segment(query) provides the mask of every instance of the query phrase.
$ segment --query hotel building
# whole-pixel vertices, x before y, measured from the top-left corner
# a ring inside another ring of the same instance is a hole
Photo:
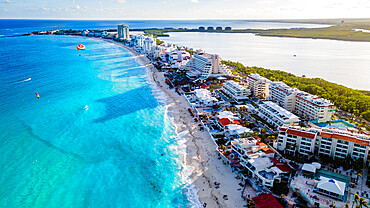
[[[261,97],[265,98],[269,96],[269,86],[271,82],[271,81],[266,78],[261,76],[258,74],[251,74],[247,76],[247,81],[248,87],[252,92],[255,97]]]
[[[218,55],[214,54],[210,54],[204,53],[201,51],[196,51],[198,52],[194,54],[192,59],[188,62],[187,67],[198,70],[202,72],[201,77],[201,79],[206,79],[211,77],[230,76],[232,75],[231,71],[228,69],[226,65],[222,64],[221,63],[221,59]]]
[[[295,108],[296,98],[296,94],[301,91],[296,88],[294,88],[290,87],[283,82],[274,82],[270,84],[269,89],[269,100],[272,100],[276,102],[282,107],[291,112],[293,112]]]
[[[143,41],[143,46],[142,46],[144,54],[145,53],[153,53],[155,49],[156,44],[156,40],[151,36],[150,37],[146,37]]]
[[[295,124],[299,124],[300,120],[297,116],[281,107],[275,103],[270,101],[266,101],[261,104],[258,105],[258,116],[259,116],[275,127],[278,128],[284,125],[285,124],[290,125]]]
[[[303,155],[316,154],[323,156],[328,156],[334,158],[346,158],[348,155],[355,159],[362,159],[365,163],[368,158],[370,143],[370,137],[363,134],[357,134],[346,131],[336,130],[309,128],[310,129],[295,127],[281,127],[279,133],[278,138],[274,144],[274,148],[292,153],[296,151]]]
[[[118,25],[118,38],[122,40],[130,40],[129,30],[129,26],[128,25],[120,24],[122,25]]]
[[[295,113],[303,118],[310,120],[314,120],[320,123],[330,121],[333,113],[337,110],[336,109],[335,105],[328,100],[321,98],[318,97],[308,93],[302,92],[301,92],[296,95]]]
[[[227,94],[233,98],[234,100],[239,101],[246,100],[251,93],[251,91],[243,86],[235,82],[230,80],[231,81],[227,81],[223,86],[222,90]]]

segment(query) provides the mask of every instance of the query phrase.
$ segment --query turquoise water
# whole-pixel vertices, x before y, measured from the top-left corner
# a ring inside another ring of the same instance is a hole
[[[337,121],[332,121],[325,123],[316,123],[314,124],[320,127],[335,128],[340,128],[355,127],[355,126],[345,121],[341,120],[335,120]]]
[[[167,116],[165,107],[155,98],[161,95],[151,90],[145,68],[137,63],[132,55],[119,46],[99,40],[85,39],[80,37],[30,36],[31,37],[0,38],[0,165],[0,207],[7,207],[186,207],[190,205],[187,195],[188,187],[182,180],[182,167],[179,154],[180,149],[177,143],[175,128]],[[81,43],[86,46],[87,51],[77,52],[76,46]],[[31,81],[21,81],[31,77]],[[39,100],[35,93],[41,95]]]

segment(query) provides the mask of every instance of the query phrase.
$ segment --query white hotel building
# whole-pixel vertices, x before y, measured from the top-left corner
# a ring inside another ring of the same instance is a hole
[[[344,158],[348,155],[355,159],[362,159],[365,163],[368,158],[370,143],[370,137],[366,135],[352,133],[345,131],[326,129],[322,129],[310,128],[310,129],[295,127],[281,127],[278,138],[274,144],[275,149],[287,151],[292,153],[298,151],[300,154],[307,155],[314,153],[323,156],[328,156],[334,158]]]
[[[238,102],[239,101],[246,100],[251,93],[251,91],[243,86],[235,82],[230,80],[231,81],[228,81],[224,84],[222,89],[225,93],[229,95],[235,100]]]
[[[247,81],[248,87],[252,92],[255,97],[261,97],[265,98],[269,96],[269,86],[271,82],[270,80],[257,74],[251,74],[247,76]]]
[[[299,92],[296,96],[295,112],[300,116],[309,120],[315,120],[320,123],[330,121],[333,113],[337,110],[336,109],[335,105],[328,100],[321,98],[318,97],[308,93],[303,92]]]
[[[291,112],[293,112],[295,108],[296,98],[297,93],[300,92],[297,88],[294,88],[290,87],[283,82],[274,82],[270,84],[269,89],[270,90],[269,95],[269,100],[272,100],[276,102],[281,106],[287,110]]]
[[[204,53],[201,51],[197,51],[197,53],[194,53],[193,58],[188,62],[187,67],[198,70],[202,72],[201,77],[201,79],[206,79],[210,77],[231,76],[232,74],[230,70],[228,69],[226,65],[222,64],[221,63],[221,59],[218,55],[214,54],[210,54]]]
[[[299,116],[305,119],[311,120],[315,120],[320,123],[325,122],[331,120],[332,115],[336,109],[334,104],[327,100],[299,90],[295,88],[289,86],[282,82],[272,82],[269,88],[270,92],[269,100],[272,100],[276,102],[281,106],[291,112],[295,113]]]
[[[270,101],[267,101],[262,104],[258,104],[258,116],[265,120],[269,123],[277,128],[281,127],[285,124],[290,125],[295,124],[295,125],[299,124],[300,120],[297,116],[281,107],[275,103]]]
[[[129,26],[128,25],[120,24],[122,25],[118,25],[118,38],[122,40],[130,40],[129,30]]]

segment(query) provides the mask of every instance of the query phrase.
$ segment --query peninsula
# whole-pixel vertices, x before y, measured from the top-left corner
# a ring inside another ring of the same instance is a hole
[[[140,63],[146,66],[151,79],[158,89],[167,95],[167,107],[177,128],[179,137],[185,138],[186,154],[182,156],[183,164],[192,169],[189,175],[190,183],[195,186],[200,203],[197,207],[243,207],[247,204],[251,207],[280,207],[287,205],[302,204],[306,206],[316,205],[323,207],[335,205],[339,207],[357,204],[350,198],[357,197],[362,198],[366,196],[362,190],[370,191],[367,182],[367,168],[366,164],[370,149],[370,134],[366,129],[370,114],[369,97],[365,92],[352,89],[320,79],[301,77],[285,72],[254,67],[246,67],[238,62],[226,61],[216,54],[210,54],[201,50],[193,51],[187,48],[164,42],[160,43],[151,35],[130,35],[128,25],[118,25],[118,32],[98,31],[83,31],[63,30],[32,33],[39,35],[75,35],[101,39],[120,45],[133,53]],[[327,183],[339,184],[342,188],[335,190],[328,188]],[[350,114],[342,110],[349,110]],[[366,176],[360,178],[358,174]],[[308,190],[318,190],[314,192]]]

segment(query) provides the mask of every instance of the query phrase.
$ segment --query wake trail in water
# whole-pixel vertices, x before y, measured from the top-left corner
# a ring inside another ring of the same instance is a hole
[[[31,81],[31,78],[27,78],[27,79],[21,81],[15,82],[17,83],[21,83]]]

